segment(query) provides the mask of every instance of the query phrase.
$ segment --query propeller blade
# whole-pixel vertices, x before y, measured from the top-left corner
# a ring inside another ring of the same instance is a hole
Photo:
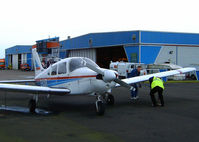
[[[85,61],[84,60],[84,65],[90,69],[94,71],[99,74],[103,75],[104,76],[110,76],[113,75],[108,72],[102,70],[101,69],[94,66]],[[116,78],[113,80],[112,81],[114,81],[124,87],[129,89],[130,90],[134,89],[133,88],[132,86],[117,78]],[[108,82],[111,81],[111,80],[112,79],[108,79],[107,78],[107,82]],[[105,79],[104,82],[105,81],[106,83],[106,81],[106,79],[104,78],[102,77],[104,80]],[[106,74],[108,73],[109,75]],[[111,78],[113,78],[112,76]]]
[[[119,79],[115,79],[114,81],[124,87],[130,89],[128,90],[133,90],[131,89],[135,88],[125,82]]]
[[[104,71],[103,71],[96,67],[91,65],[92,64],[90,64],[86,62],[85,65],[85,66],[99,74],[104,75]]]

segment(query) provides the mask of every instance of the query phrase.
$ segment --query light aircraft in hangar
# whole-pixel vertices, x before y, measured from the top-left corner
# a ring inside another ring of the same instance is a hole
[[[96,63],[91,60],[87,58],[81,57],[75,57],[63,59],[51,65],[46,69],[43,68],[38,54],[35,47],[34,49],[33,47],[32,52],[35,70],[35,76],[34,80],[26,80],[0,81],[0,89],[2,90],[14,92],[24,92],[27,94],[32,94],[32,98],[29,102],[29,111],[34,113],[36,108],[37,102],[39,97],[38,96],[43,94],[64,96],[73,95],[91,95],[96,97],[96,101],[95,105],[96,107],[96,111],[98,115],[103,115],[105,111],[105,103],[112,105],[114,104],[114,96],[110,93],[113,88],[122,86],[128,89],[133,89],[133,87],[129,84],[146,81],[152,76],[161,77],[165,77],[173,75],[180,74],[188,72],[195,71],[195,68],[186,68],[158,73],[146,75],[125,79],[119,80],[117,72],[112,70],[100,68]],[[37,86],[25,85],[9,84],[11,83],[30,82],[34,81]]]

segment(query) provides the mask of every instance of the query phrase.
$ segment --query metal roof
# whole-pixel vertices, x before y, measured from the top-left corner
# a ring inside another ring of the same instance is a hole
[[[103,47],[112,46],[127,45],[131,45],[136,44],[134,45],[143,44],[160,44],[176,46],[185,45],[199,45],[199,34],[195,33],[184,33],[170,32],[150,31],[123,31],[119,32],[112,32],[96,33],[92,33],[61,41],[62,49],[66,49],[68,50],[72,49],[91,48]]]
[[[30,45],[18,45],[11,47],[5,50],[6,54],[5,52],[6,55],[13,54],[18,54],[27,53],[31,53],[32,46]]]

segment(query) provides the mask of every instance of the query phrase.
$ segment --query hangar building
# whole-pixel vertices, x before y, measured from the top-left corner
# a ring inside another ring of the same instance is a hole
[[[21,64],[27,63],[31,67],[32,65],[32,61],[31,59],[32,55],[31,54],[32,50],[31,52],[32,46],[30,45],[16,45],[16,46],[6,49],[5,54],[6,58],[5,56],[5,63],[7,68],[10,65],[12,65],[12,68],[15,69],[19,69]]]
[[[104,67],[108,67],[110,61],[116,61],[125,60],[131,62],[140,62],[148,64],[151,63],[163,63],[168,62],[180,65],[184,67],[187,66],[198,66],[199,70],[199,34],[183,33],[162,32],[140,31],[129,31],[125,32],[120,32],[98,33],[93,33],[66,40],[60,42],[62,51],[66,50],[65,57],[80,56],[85,56],[90,58],[96,62],[100,65]]]
[[[120,61],[139,62],[148,64],[151,63],[171,63],[179,65],[184,67],[189,66],[195,66],[199,71],[199,34],[189,33],[160,32],[148,31],[126,31],[124,32],[118,32],[96,33],[92,33],[73,38],[68,37],[68,39],[59,42],[59,57],[62,58],[77,56],[89,57],[102,67],[108,68],[110,61]],[[17,59],[16,54],[23,54],[27,52],[27,56],[29,57],[31,47],[27,46],[27,50],[24,50],[23,46],[15,46],[6,50],[6,62],[10,63],[11,55],[13,55],[13,59]],[[18,55],[18,59],[20,59],[20,55]]]
[[[20,65],[23,64],[28,64],[31,69],[33,69],[32,54],[32,48],[37,48],[38,53],[39,51],[39,55],[42,61],[43,60],[46,58],[59,57],[58,54],[59,54],[59,50],[58,50],[60,45],[59,44],[59,37],[54,37],[56,38],[52,38],[40,40],[36,41],[36,44],[34,45],[17,45],[13,47],[6,49],[5,53],[6,57],[6,66],[7,68],[10,64],[12,67],[12,69],[20,69]]]

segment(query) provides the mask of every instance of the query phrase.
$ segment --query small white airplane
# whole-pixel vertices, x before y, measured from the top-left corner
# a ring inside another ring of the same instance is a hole
[[[25,92],[29,95],[31,93],[33,97],[29,102],[29,111],[34,114],[36,106],[38,100],[38,96],[43,94],[52,95],[60,95],[64,96],[73,95],[91,95],[96,97],[96,111],[98,115],[103,115],[105,111],[105,106],[104,99],[108,105],[114,105],[114,97],[111,93],[111,90],[116,87],[122,86],[131,89],[135,89],[129,84],[146,81],[150,78],[154,76],[159,77],[165,77],[173,75],[180,74],[188,72],[195,71],[195,68],[186,68],[158,73],[147,75],[130,78],[121,80],[118,77],[118,73],[112,70],[100,68],[96,63],[91,60],[87,58],[81,57],[75,57],[63,59],[51,65],[46,69],[43,68],[38,54],[35,47],[32,51],[33,58],[35,71],[35,76],[34,80],[14,80],[0,81],[0,89],[2,90],[14,92]],[[35,82],[37,86],[26,85],[8,84],[11,83],[20,83],[23,82]]]

